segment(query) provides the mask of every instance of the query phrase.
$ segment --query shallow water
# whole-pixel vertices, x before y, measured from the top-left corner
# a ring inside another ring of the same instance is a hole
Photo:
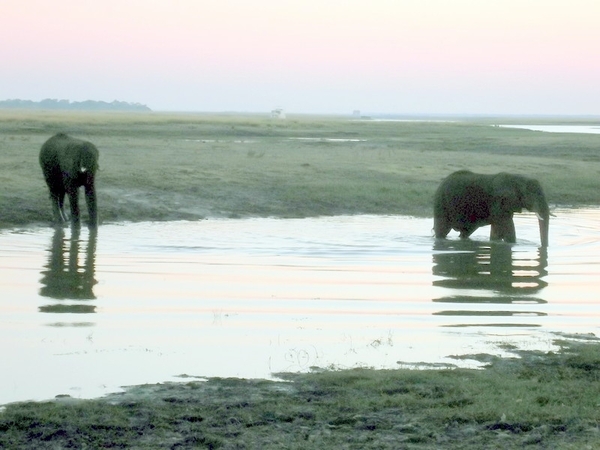
[[[432,220],[397,216],[346,216],[310,219],[252,219],[103,225],[96,234],[44,228],[0,232],[0,345],[3,361],[0,377],[0,403],[66,394],[76,397],[92,397],[119,390],[119,386],[181,380],[180,375],[206,376],[269,377],[280,371],[305,371],[313,367],[402,367],[414,363],[449,363],[476,366],[474,362],[453,359],[448,356],[482,352],[505,354],[499,345],[512,344],[528,349],[550,349],[556,333],[598,333],[597,282],[600,271],[600,209],[555,211],[550,227],[550,248],[540,250],[537,221],[534,215],[520,215],[516,221],[518,244],[489,243],[486,228],[478,230],[471,241],[461,242],[453,234],[448,241],[436,242],[431,236]]]
[[[539,131],[553,133],[572,133],[595,134],[600,134],[600,126],[596,125],[499,125],[500,127],[509,128],[514,128],[525,129],[533,131]]]

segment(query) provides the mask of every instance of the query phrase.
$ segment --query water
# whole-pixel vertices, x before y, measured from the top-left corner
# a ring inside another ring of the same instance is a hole
[[[555,133],[573,133],[596,134],[600,134],[600,126],[596,125],[499,125],[500,127],[526,129],[526,130],[546,132]]]
[[[31,399],[47,399],[59,394],[88,398],[119,390],[121,386],[214,376],[269,377],[280,371],[308,371],[312,367],[406,367],[416,363],[476,365],[473,361],[456,360],[450,356],[484,352],[503,355],[502,344],[511,344],[528,349],[550,349],[557,333],[598,333],[597,282],[600,271],[600,209],[555,211],[550,227],[550,246],[547,251],[540,249],[536,217],[523,214],[516,219],[517,245],[488,242],[489,227],[476,231],[471,241],[460,242],[453,233],[448,241],[437,242],[431,237],[432,220],[397,216],[349,216],[309,219],[252,219],[103,225],[96,234],[44,228],[0,232],[0,347],[2,354],[0,403]]]

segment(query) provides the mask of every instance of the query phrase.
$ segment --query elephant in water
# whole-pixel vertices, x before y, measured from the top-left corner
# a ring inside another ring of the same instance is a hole
[[[80,225],[80,215],[78,197],[78,187],[83,186],[85,190],[85,194],[89,217],[89,226],[94,229],[97,225],[97,203],[95,187],[95,175],[98,168],[99,151],[92,143],[71,137],[63,133],[59,133],[47,140],[41,148],[39,160],[50,194],[55,222],[60,224],[68,220],[64,210],[64,201],[65,195],[69,196],[71,215],[71,222],[75,227]]]
[[[443,180],[434,196],[434,229],[436,238],[445,238],[451,229],[459,231],[461,238],[467,238],[479,227],[491,224],[490,240],[502,240],[513,243],[517,240],[513,220],[513,213],[520,212],[524,208],[537,214],[542,248],[548,246],[549,208],[542,187],[537,180],[520,175],[501,173],[492,175],[478,174],[465,170],[461,170],[453,173]]]

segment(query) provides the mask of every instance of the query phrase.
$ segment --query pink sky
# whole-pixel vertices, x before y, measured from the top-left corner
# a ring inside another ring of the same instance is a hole
[[[291,112],[348,113],[355,109],[371,113],[574,114],[600,114],[600,2],[593,0],[307,0],[297,1],[277,0],[1,0],[0,5],[0,99],[21,99],[118,100],[145,103],[154,110],[210,111],[267,111],[280,106]]]

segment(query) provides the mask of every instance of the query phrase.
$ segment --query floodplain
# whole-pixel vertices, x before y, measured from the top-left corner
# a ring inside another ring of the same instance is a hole
[[[427,217],[431,215],[432,195],[441,179],[458,169],[494,173],[500,171],[520,173],[540,180],[551,205],[572,206],[598,204],[599,135],[571,133],[557,134],[493,126],[514,123],[519,119],[511,118],[429,121],[392,121],[354,120],[349,117],[290,116],[286,121],[258,115],[163,114],[53,113],[0,111],[0,158],[2,165],[0,192],[0,227],[47,223],[50,219],[48,197],[37,159],[42,143],[56,132],[65,132],[92,142],[100,149],[100,171],[97,176],[101,222],[194,219],[210,217],[309,217],[346,214],[397,214]]]
[[[593,314],[597,235],[599,136],[545,133],[499,127],[503,119],[385,122],[336,117],[290,117],[284,121],[258,116],[170,114],[59,114],[2,112],[0,218],[4,238],[23,238],[29,244],[15,248],[13,257],[41,262],[2,284],[19,283],[18,305],[2,313],[9,326],[23,319],[61,342],[76,332],[86,347],[54,356],[66,362],[76,350],[91,362],[89,370],[100,371],[90,354],[110,353],[100,346],[102,333],[116,324],[130,335],[144,330],[144,303],[128,283],[123,263],[134,252],[146,270],[136,272],[153,291],[148,308],[172,320],[160,299],[170,291],[191,301],[182,316],[189,322],[200,308],[212,323],[181,328],[182,333],[226,334],[231,322],[256,319],[261,304],[271,303],[270,320],[287,317],[278,300],[293,299],[302,314],[289,329],[308,330],[326,337],[351,319],[361,326],[382,318],[388,322],[365,343],[345,340],[349,355],[366,349],[399,358],[410,340],[391,327],[404,323],[418,293],[424,313],[415,320],[456,333],[497,334],[497,349],[486,353],[454,355],[457,367],[399,364],[397,369],[370,370],[359,363],[351,370],[313,365],[299,353],[292,354],[305,370],[275,375],[286,381],[203,377],[203,372],[187,374],[191,380],[139,386],[93,401],[62,395],[52,401],[8,404],[0,414],[0,446],[26,448],[102,447],[155,448],[470,448],[592,448],[599,442],[597,413],[599,352],[594,325],[583,325]],[[554,212],[548,253],[538,248],[532,217],[525,215],[517,221],[517,245],[490,245],[484,233],[464,244],[454,237],[437,244],[429,233],[433,190],[450,171],[466,168],[484,172],[510,171],[539,178]],[[59,130],[93,141],[101,151],[98,185],[101,225],[94,239],[83,229],[80,236],[49,229],[50,207],[36,157],[44,140]],[[564,333],[549,334],[547,349],[521,348],[500,337],[507,330],[523,336],[550,323],[569,325]],[[93,296],[73,302],[57,299],[57,278],[66,279],[73,261],[78,293],[93,291]],[[142,239],[153,228],[160,231],[145,242],[130,238],[105,242],[134,221]],[[295,278],[292,297],[273,275],[298,270],[309,278]],[[126,326],[115,312],[134,308],[140,323]],[[247,295],[238,306],[217,296],[234,291]],[[379,316],[358,311],[368,300],[382,308]],[[308,310],[325,312],[322,323],[310,323]],[[214,282],[239,265],[234,282]],[[460,360],[487,365],[485,370],[466,369]],[[244,366],[244,357],[223,357],[228,364]],[[195,278],[202,279],[198,295],[187,289]],[[304,266],[283,262],[300,252]],[[189,264],[173,263],[180,252]],[[13,268],[9,254],[2,256],[6,267]],[[270,263],[263,272],[255,270],[264,260]],[[219,255],[219,261],[205,259],[211,252]],[[175,274],[180,266],[189,278]],[[559,308],[574,306],[573,314]],[[117,267],[106,255],[116,256]]]

